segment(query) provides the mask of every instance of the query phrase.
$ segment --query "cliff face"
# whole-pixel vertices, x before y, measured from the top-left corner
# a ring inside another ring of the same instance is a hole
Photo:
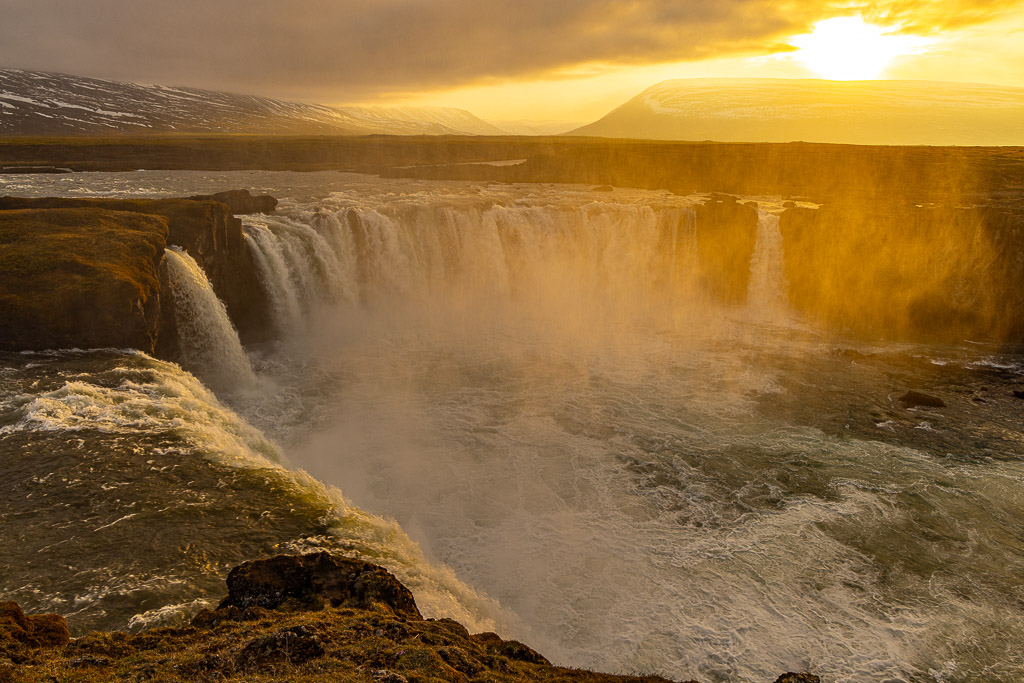
[[[850,202],[830,204],[816,209],[790,208],[781,215],[780,227],[782,231],[789,302],[794,309],[836,331],[878,338],[894,338],[921,341],[958,342],[965,340],[1020,341],[1024,336],[1024,214],[992,207],[920,206],[903,204]]]
[[[223,300],[230,316],[243,341],[255,341],[266,337],[271,329],[268,302],[249,250],[243,241],[241,221],[233,215],[230,206],[215,200],[163,199],[118,199],[30,198],[2,197],[0,201],[0,221],[6,222],[13,213],[35,211],[38,222],[45,222],[49,211],[98,211],[126,216],[152,216],[165,227],[159,247],[161,256],[165,245],[182,246],[204,270],[218,296]],[[152,344],[120,344],[173,358],[175,349],[174,313],[165,306],[159,326],[165,333],[160,335],[153,329]],[[88,248],[87,213],[78,213],[81,221],[80,241],[70,241],[62,247],[73,252]],[[96,345],[91,338],[75,336],[43,347]],[[25,318],[17,327],[26,330],[37,329],[40,323]],[[6,348],[42,348],[37,345],[19,347],[17,339],[9,336],[10,342]],[[112,250],[115,245],[104,242],[92,246],[100,250]],[[39,292],[39,284],[26,283],[26,292]],[[45,255],[49,247],[41,243],[34,246]],[[149,313],[161,317],[159,307]],[[154,289],[158,295],[161,287],[157,283]],[[109,235],[109,240],[117,241],[116,235]],[[119,346],[107,342],[99,346]],[[90,314],[84,311],[81,316],[88,318]]]
[[[713,195],[708,201],[696,208],[696,226],[698,257],[696,265],[698,281],[706,294],[713,300],[731,305],[742,305],[746,300],[750,276],[750,261],[756,244],[758,215],[756,209],[748,205],[740,203],[732,195]]]
[[[0,348],[7,350],[86,347],[136,348],[150,353],[155,352],[161,319],[159,269],[168,232],[167,218],[89,208],[37,209],[0,212]]]

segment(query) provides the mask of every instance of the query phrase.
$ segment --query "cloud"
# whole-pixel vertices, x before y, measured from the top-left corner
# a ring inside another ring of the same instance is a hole
[[[318,101],[358,100],[386,92],[440,88],[505,79],[525,78],[589,63],[638,64],[696,59],[742,53],[761,54],[779,49],[783,36],[805,32],[815,20],[862,10],[865,16],[903,22],[919,31],[932,31],[985,21],[1020,2],[968,2],[964,0],[867,3],[757,0],[366,0],[92,0],[6,0],[0,12],[0,64],[146,82],[214,88]]]

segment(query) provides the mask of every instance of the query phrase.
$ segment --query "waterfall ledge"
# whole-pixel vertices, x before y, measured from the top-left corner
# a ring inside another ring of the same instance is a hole
[[[134,348],[176,361],[181,351],[175,316],[163,295],[167,282],[164,252],[168,245],[180,246],[201,267],[243,341],[256,341],[271,335],[269,301],[243,239],[240,220],[233,216],[230,206],[218,201],[179,199],[99,199],[2,197],[0,205],[0,349],[9,351],[80,347]]]

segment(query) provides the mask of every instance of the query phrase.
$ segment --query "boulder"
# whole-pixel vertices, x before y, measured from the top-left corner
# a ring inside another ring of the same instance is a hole
[[[897,400],[907,408],[923,407],[940,408],[946,407],[946,403],[940,398],[926,394],[914,391],[909,391],[902,396]]]
[[[245,563],[233,569],[227,579],[229,594],[219,605],[218,610],[234,607],[244,610],[250,607],[316,609],[328,602],[335,607],[370,609],[383,605],[399,616],[415,619],[422,619],[411,592],[384,568],[363,561],[334,556],[326,552],[296,556],[280,556]]]
[[[271,213],[275,210],[278,203],[277,199],[269,195],[253,195],[247,190],[230,190],[208,195],[196,195],[188,198],[192,200],[205,201],[215,201],[227,204],[233,214]]]
[[[799,673],[787,672],[776,679],[775,683],[822,683],[818,676],[805,672]]]

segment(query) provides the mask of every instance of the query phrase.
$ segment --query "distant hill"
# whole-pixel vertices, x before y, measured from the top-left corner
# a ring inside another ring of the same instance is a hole
[[[351,135],[375,134],[426,135],[441,134],[502,135],[506,132],[482,120],[467,111],[453,108],[414,107],[397,108],[333,107],[284,101],[261,97],[190,88],[144,85],[60,74],[0,68],[0,136],[57,135],[97,135],[165,133],[320,134]]]
[[[653,86],[595,122],[568,133],[574,135],[644,139],[767,142],[801,141],[863,144],[936,145],[1024,145],[1024,88],[934,81],[844,81],[769,79],[683,79],[666,81]]]

